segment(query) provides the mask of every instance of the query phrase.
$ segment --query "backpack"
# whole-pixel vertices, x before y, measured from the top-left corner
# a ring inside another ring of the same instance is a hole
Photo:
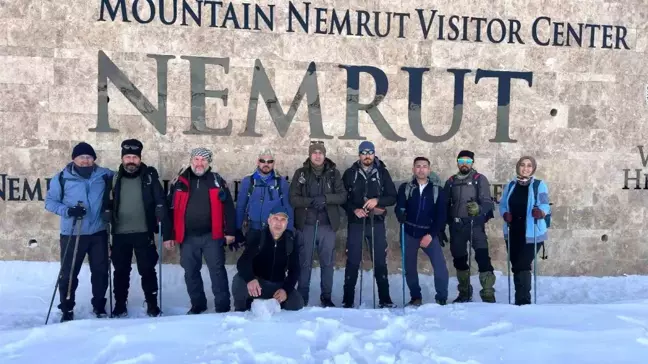
[[[480,195],[480,189],[478,181],[481,174],[475,172],[473,176],[473,183],[472,183],[475,188],[476,192],[476,196],[479,197]],[[485,217],[484,223],[488,222],[490,219],[494,218],[494,214],[492,209]],[[450,184],[449,185],[450,190],[453,188],[454,176],[451,176],[449,179]],[[452,192],[450,191],[450,198],[452,202]]]
[[[538,189],[541,182],[541,180],[535,179],[533,185],[532,185],[534,196],[536,202],[537,204],[538,198]],[[544,218],[547,227],[548,229],[551,225],[551,212],[547,213]],[[513,181],[509,183],[508,187],[508,191],[510,192],[515,183],[514,181]]]
[[[381,182],[380,175],[381,175],[381,171],[377,168],[376,176],[376,180],[378,184],[378,188],[380,192],[381,196],[383,194],[384,190],[384,188]],[[359,172],[359,168],[356,168],[355,171],[353,182],[350,186],[349,188],[349,192],[351,192],[355,186],[355,184],[357,180]],[[365,189],[365,196],[367,192]],[[370,176],[364,176],[367,178]]]
[[[282,177],[276,173],[273,179],[275,180],[275,186],[271,188],[277,189],[279,197],[282,206],[284,206],[283,196],[283,192],[281,186],[281,181]],[[254,178],[253,179],[254,174],[253,174],[248,177],[249,179],[249,184],[247,192],[247,196],[248,202],[249,204],[249,199],[251,195],[256,187],[256,184]],[[270,198],[272,198],[272,194],[270,194]]]

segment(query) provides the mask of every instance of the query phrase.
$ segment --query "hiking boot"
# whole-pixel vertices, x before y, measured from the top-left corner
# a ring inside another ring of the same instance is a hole
[[[422,305],[422,299],[418,298],[416,299],[411,299],[407,305],[405,306],[411,306],[418,307]]]
[[[458,303],[471,302],[472,300],[473,289],[470,283],[470,270],[458,270],[457,273],[458,286],[457,286],[459,293],[457,298],[452,303]]]
[[[192,305],[191,309],[187,312],[187,315],[195,315],[200,314],[206,311],[208,309],[204,306],[196,306]]]
[[[107,316],[108,315],[106,311],[105,307],[94,307],[93,310],[93,312],[97,318],[103,318]]]
[[[531,271],[521,271],[523,272],[514,273],[515,297],[515,305],[524,305],[531,304],[531,293],[530,295],[531,287],[531,280],[532,276]]]
[[[442,306],[443,306],[447,304],[447,300],[443,299],[436,299],[436,303]]]
[[[342,307],[345,308],[354,308],[354,303],[352,302],[345,302],[343,301]]]
[[[332,301],[329,296],[321,296],[320,298],[322,307],[336,307],[334,303]]]
[[[147,315],[151,317],[155,317],[160,316],[161,312],[160,308],[158,306],[156,301],[147,301]]]
[[[496,302],[494,285],[496,280],[496,278],[493,272],[489,271],[490,272],[480,272],[479,277],[480,283],[482,287],[480,291],[480,296],[483,302],[492,303]]]
[[[74,313],[71,309],[70,311],[62,311],[62,316],[60,321],[61,323],[73,320],[74,318]]]
[[[395,308],[398,306],[392,302],[379,302],[379,308]]]
[[[112,312],[112,317],[116,317],[119,318],[128,316],[128,314],[126,302],[117,302]]]

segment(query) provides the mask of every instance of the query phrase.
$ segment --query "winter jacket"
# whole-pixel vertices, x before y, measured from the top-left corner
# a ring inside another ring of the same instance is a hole
[[[236,203],[236,226],[237,230],[241,230],[243,226],[244,222],[248,221],[248,228],[259,230],[262,229],[263,224],[267,224],[267,220],[270,212],[274,206],[281,204],[289,210],[289,219],[287,229],[293,231],[294,221],[293,209],[290,203],[288,182],[274,171],[268,177],[263,177],[257,170],[254,174],[247,176],[242,180],[240,185]]]
[[[385,164],[375,156],[373,169],[369,172],[369,176],[366,177],[360,161],[355,162],[352,166],[345,171],[342,178],[345,187],[348,193],[345,205],[349,223],[360,223],[362,220],[355,215],[354,210],[360,208],[364,205],[366,199],[378,198],[378,203],[376,207],[384,209],[395,204],[397,196],[397,191],[390,174],[385,165]],[[385,220],[386,212],[381,215],[374,215],[374,221],[381,222]]]
[[[467,206],[468,202],[473,201],[477,202],[480,207],[479,215],[474,219],[475,223],[484,223],[492,213],[494,208],[494,203],[491,197],[489,181],[485,176],[472,169],[465,178],[459,178],[456,174],[446,181],[444,188],[448,199],[448,211],[447,216],[449,222],[457,218],[462,219],[470,217],[467,211]]]
[[[60,172],[55,174],[50,181],[45,200],[45,209],[58,215],[61,216],[60,225],[60,233],[63,235],[72,235],[77,233],[73,229],[73,224],[74,218],[68,216],[68,212],[69,208],[74,207],[80,200],[86,209],[86,214],[83,219],[81,225],[81,235],[91,235],[106,230],[107,224],[103,220],[101,214],[103,210],[104,194],[107,183],[110,184],[109,180],[113,178],[114,172],[106,168],[101,167],[95,164],[93,172],[88,179],[81,177],[73,167],[75,163],[71,162]],[[61,173],[64,180],[64,190],[63,197],[61,200],[61,185],[59,181],[59,177]]]
[[[290,203],[294,207],[295,223],[295,227],[300,230],[304,228],[308,211],[314,208],[311,205],[313,200],[312,196],[317,196],[318,181],[321,181],[319,187],[326,200],[326,211],[333,231],[339,230],[341,215],[340,209],[347,199],[347,192],[342,181],[342,177],[334,162],[326,158],[324,164],[324,169],[320,177],[316,176],[310,165],[310,160],[308,159],[303,163],[303,167],[296,170],[291,181],[290,190]]]
[[[192,182],[197,182],[196,178],[190,168],[186,168],[170,185],[167,203],[171,212],[169,215],[172,220],[173,231],[172,235],[176,243],[182,243],[186,235],[187,222],[193,214],[208,214],[211,221],[211,233],[214,240],[222,239],[226,236],[235,236],[235,210],[232,197],[226,181],[218,174],[214,172],[210,169],[205,172],[203,181],[206,182],[209,187],[207,192],[209,207],[208,211],[188,211],[189,202],[191,198],[191,190]],[[207,206],[206,201],[201,201]]]
[[[404,221],[405,233],[415,238],[420,238],[429,233],[433,237],[439,237],[440,233],[445,230],[447,207],[447,198],[440,182],[436,183],[428,177],[428,184],[424,187],[422,195],[416,177],[410,181],[401,184],[399,188],[397,202],[395,208],[395,213],[399,221]],[[410,189],[410,196],[406,200],[406,190]],[[436,203],[435,201],[434,194],[435,187],[437,191]]]
[[[534,230],[536,242],[543,242],[547,240],[548,236],[548,231],[545,219],[535,220],[532,216],[532,209],[537,206],[541,210],[547,215],[551,212],[551,208],[549,204],[549,194],[547,184],[542,180],[538,180],[540,181],[537,192],[537,202],[533,188],[533,184],[536,179],[533,176],[529,186],[526,221],[526,243],[534,244]],[[504,217],[504,213],[509,212],[509,208],[508,201],[511,194],[517,185],[517,181],[514,177],[504,187],[501,200],[499,206],[500,217]],[[508,239],[508,223],[504,222],[503,231],[505,239]]]
[[[149,237],[153,239],[155,234],[159,231],[155,210],[157,205],[162,205],[162,208],[165,213],[162,222],[162,231],[163,241],[171,240],[171,233],[172,229],[170,220],[167,213],[167,203],[165,197],[164,190],[160,182],[158,172],[154,167],[141,163],[138,172],[142,182],[142,195]],[[108,186],[110,190],[110,204],[108,208],[112,210],[112,222],[113,226],[118,226],[119,222],[118,216],[121,193],[121,185],[122,178],[129,178],[123,176],[125,172],[121,165],[111,181],[111,185]]]
[[[294,234],[290,231],[286,230],[282,236],[275,242],[268,227],[265,227],[260,234],[249,234],[246,248],[237,263],[237,269],[240,276],[248,283],[257,278],[277,283],[283,282],[282,287],[288,294],[294,290],[298,280],[300,270],[299,251],[294,238]]]

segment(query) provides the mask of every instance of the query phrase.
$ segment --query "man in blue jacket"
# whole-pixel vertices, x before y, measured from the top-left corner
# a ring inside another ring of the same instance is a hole
[[[63,170],[52,177],[45,200],[45,209],[60,216],[60,237],[61,273],[59,277],[59,286],[60,303],[58,307],[62,312],[61,322],[72,320],[75,303],[75,292],[78,285],[78,276],[86,254],[88,255],[91,275],[93,313],[99,318],[107,315],[105,307],[108,284],[109,256],[108,248],[107,223],[102,218],[105,187],[114,174],[111,170],[98,166],[95,162],[97,158],[94,150],[89,144],[82,142],[75,146],[72,153],[72,161]],[[67,299],[70,276],[72,276],[72,285],[69,299]],[[76,255],[74,254],[77,234],[80,234]]]
[[[286,208],[289,214],[287,230],[294,232],[294,222],[293,209],[290,204],[289,197],[289,185],[286,179],[279,175],[274,169],[275,161],[273,154],[270,150],[264,150],[259,154],[257,162],[257,168],[254,173],[243,178],[240,185],[236,203],[236,217],[237,239],[240,243],[242,239],[242,233],[245,229],[247,234],[251,234],[259,233],[265,226],[271,210],[276,206],[282,206]]]
[[[441,181],[435,173],[430,174],[430,161],[424,157],[418,157],[414,159],[412,170],[414,175],[411,181],[403,183],[399,188],[395,211],[398,221],[404,225],[405,235],[405,267],[406,279],[410,292],[411,300],[408,305],[419,307],[422,303],[422,297],[418,279],[417,264],[418,249],[422,248],[429,258],[434,270],[434,281],[436,292],[435,301],[441,305],[445,305],[447,301],[449,280],[448,270],[443,253],[440,236],[445,229],[447,200]]]

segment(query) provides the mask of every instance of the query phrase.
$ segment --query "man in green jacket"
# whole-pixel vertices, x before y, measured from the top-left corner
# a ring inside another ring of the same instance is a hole
[[[326,150],[323,142],[311,142],[309,149],[309,157],[295,173],[290,183],[290,203],[294,210],[296,234],[300,260],[300,275],[298,283],[298,290],[307,306],[308,302],[310,282],[314,249],[317,249],[321,272],[321,294],[320,299],[322,307],[336,307],[331,300],[335,254],[336,233],[340,225],[340,207],[346,202],[347,194],[342,181],[341,174],[336,167],[335,163],[326,157]]]

